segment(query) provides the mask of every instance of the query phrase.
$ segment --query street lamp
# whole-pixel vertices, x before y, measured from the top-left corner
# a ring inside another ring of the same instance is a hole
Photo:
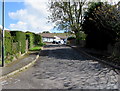
[[[4,67],[4,0],[2,0],[2,67]]]

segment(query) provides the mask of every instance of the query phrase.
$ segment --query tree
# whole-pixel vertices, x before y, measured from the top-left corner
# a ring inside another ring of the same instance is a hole
[[[116,32],[117,36],[118,35],[120,34],[120,12],[117,7],[118,7],[119,4],[114,5],[110,5],[106,3],[105,2],[102,6],[97,8],[98,9],[94,11],[93,14],[95,17],[95,19],[99,21],[99,25],[100,25],[108,30],[110,30],[105,32],[108,33],[110,35],[109,31],[111,30],[112,31]],[[112,37],[112,34],[111,35]]]
[[[85,20],[83,24],[83,29],[87,35],[88,35],[86,39],[87,47],[91,47],[99,49],[106,49],[108,44],[113,44],[116,40],[118,38],[117,35],[119,35],[120,19],[119,15],[120,13],[117,8],[117,5],[110,5],[106,3],[99,2],[97,3],[91,3],[90,8],[89,6],[88,10],[85,14]]]
[[[41,33],[51,33],[48,31],[44,31]]]
[[[66,30],[73,31],[75,34],[77,39],[79,39],[80,36],[79,35],[80,29],[81,31],[81,26],[83,22],[83,6],[85,5],[86,1],[87,0],[78,0],[78,2],[75,2],[75,0],[69,0],[69,2],[58,2],[60,1],[56,2],[50,2],[49,7],[49,11],[50,9],[51,15],[49,17],[50,21],[55,23],[57,28],[61,30]]]

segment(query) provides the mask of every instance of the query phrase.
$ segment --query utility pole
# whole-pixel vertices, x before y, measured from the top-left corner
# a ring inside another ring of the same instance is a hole
[[[4,0],[2,0],[2,67],[4,67]]]

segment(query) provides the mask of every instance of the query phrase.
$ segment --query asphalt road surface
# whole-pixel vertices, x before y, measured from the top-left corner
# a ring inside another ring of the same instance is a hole
[[[55,45],[48,45],[41,51],[40,56],[40,57],[34,65],[30,68],[23,72],[15,76],[1,82],[2,88],[5,89],[117,89],[118,87],[118,76],[116,72],[111,68],[107,67],[104,65],[94,60],[87,58],[80,53],[77,52],[73,49],[67,46],[61,45],[57,45],[53,44]]]

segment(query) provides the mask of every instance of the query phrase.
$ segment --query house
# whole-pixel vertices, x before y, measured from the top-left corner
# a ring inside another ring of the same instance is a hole
[[[50,33],[42,33],[40,34],[42,37],[43,42],[53,42],[54,38],[54,36]]]
[[[52,42],[56,39],[66,40],[65,39],[67,38],[67,34],[65,33],[40,33],[40,34],[42,37],[43,42]]]

